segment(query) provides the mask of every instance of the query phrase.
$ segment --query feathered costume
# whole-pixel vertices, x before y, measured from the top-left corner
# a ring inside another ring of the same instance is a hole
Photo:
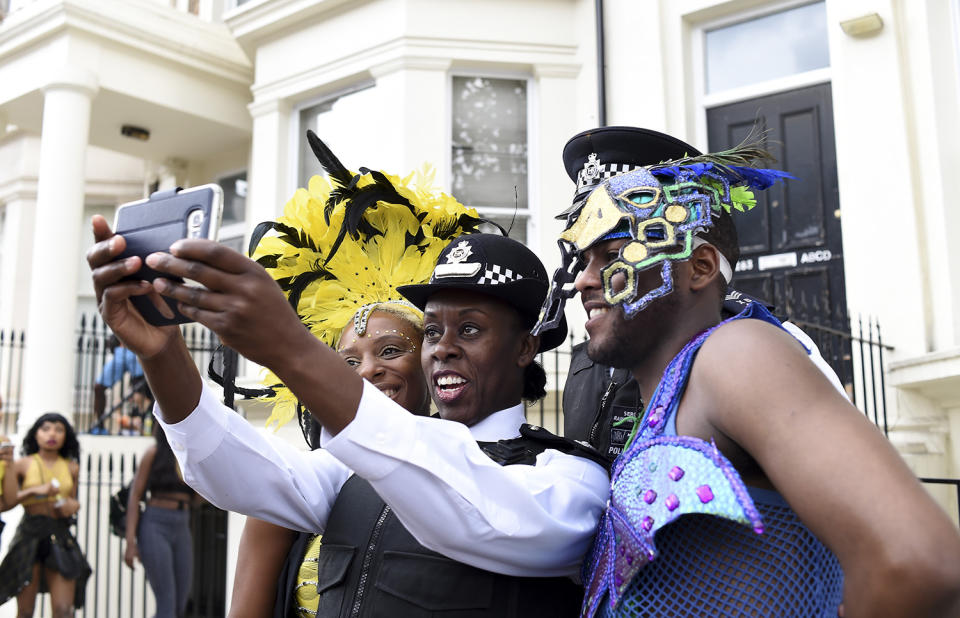
[[[478,232],[482,220],[475,211],[433,187],[433,171],[428,167],[402,178],[361,167],[359,174],[350,173],[314,132],[308,131],[308,142],[330,179],[312,176],[306,189],[300,188],[286,204],[283,215],[275,221],[261,223],[253,233],[248,252],[278,282],[303,323],[318,338],[334,348],[344,327],[353,319],[360,335],[372,308],[383,305],[382,309],[411,317],[415,323],[422,323],[422,313],[395,291],[399,285],[427,283],[442,249],[460,234]],[[275,405],[267,424],[283,425],[297,415],[298,401],[272,372],[265,378]]]

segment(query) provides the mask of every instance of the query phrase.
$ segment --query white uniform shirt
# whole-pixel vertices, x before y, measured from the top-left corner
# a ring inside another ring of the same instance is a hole
[[[822,356],[816,344],[810,336],[790,321],[784,321],[781,326],[802,344],[806,350],[810,359],[827,378],[837,391],[838,391],[845,397],[849,397],[838,376]]]
[[[489,571],[518,576],[576,576],[589,547],[608,496],[609,482],[606,470],[593,461],[548,449],[538,456],[535,465],[498,465],[480,450],[476,442],[519,437],[519,426],[525,421],[522,405],[499,411],[470,427],[456,422],[413,416],[366,381],[355,419],[335,437],[324,431],[321,450],[301,452],[280,439],[258,432],[247,421],[218,401],[205,384],[198,407],[180,423],[166,424],[158,407],[155,411],[189,485],[218,508],[247,514],[291,529],[322,533],[338,492],[353,472],[367,480],[419,543],[447,557]]]

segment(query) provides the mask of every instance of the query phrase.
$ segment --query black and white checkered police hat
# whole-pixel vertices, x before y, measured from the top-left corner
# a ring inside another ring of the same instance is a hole
[[[455,239],[441,253],[428,284],[399,286],[397,291],[422,310],[432,294],[445,289],[458,289],[476,292],[497,298],[516,309],[523,318],[526,326],[531,327],[537,322],[540,310],[547,293],[549,282],[546,270],[539,258],[523,244],[508,237],[495,234],[468,234]],[[562,343],[567,334],[567,326],[564,319],[557,327],[541,334],[540,352],[550,350]]]
[[[563,163],[568,175],[576,184],[575,203],[590,193],[595,186],[610,177],[665,161],[700,155],[700,151],[689,144],[670,135],[644,128],[624,126],[608,126],[582,132],[569,139],[563,150]],[[570,209],[556,217],[565,218]]]

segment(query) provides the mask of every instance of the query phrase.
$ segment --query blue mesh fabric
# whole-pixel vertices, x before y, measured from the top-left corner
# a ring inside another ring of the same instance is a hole
[[[842,602],[843,574],[837,559],[799,520],[796,515],[776,492],[752,489],[750,493],[764,521],[764,534],[756,534],[750,528],[726,519],[707,515],[687,515],[661,529],[655,538],[661,554],[634,577],[619,606],[613,611],[603,601],[598,612],[601,617],[660,617],[719,616],[729,617],[784,618],[817,617],[836,618],[838,605]]]

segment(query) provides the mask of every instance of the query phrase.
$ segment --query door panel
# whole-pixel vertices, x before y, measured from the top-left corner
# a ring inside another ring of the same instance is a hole
[[[838,328],[847,328],[843,259],[830,84],[822,84],[717,107],[707,111],[709,146],[711,151],[727,149],[741,142],[755,123],[768,132],[767,148],[778,160],[773,166],[786,170],[796,177],[757,194],[757,205],[751,212],[734,215],[741,248],[741,257],[733,282],[734,287],[768,300],[792,318]]]

